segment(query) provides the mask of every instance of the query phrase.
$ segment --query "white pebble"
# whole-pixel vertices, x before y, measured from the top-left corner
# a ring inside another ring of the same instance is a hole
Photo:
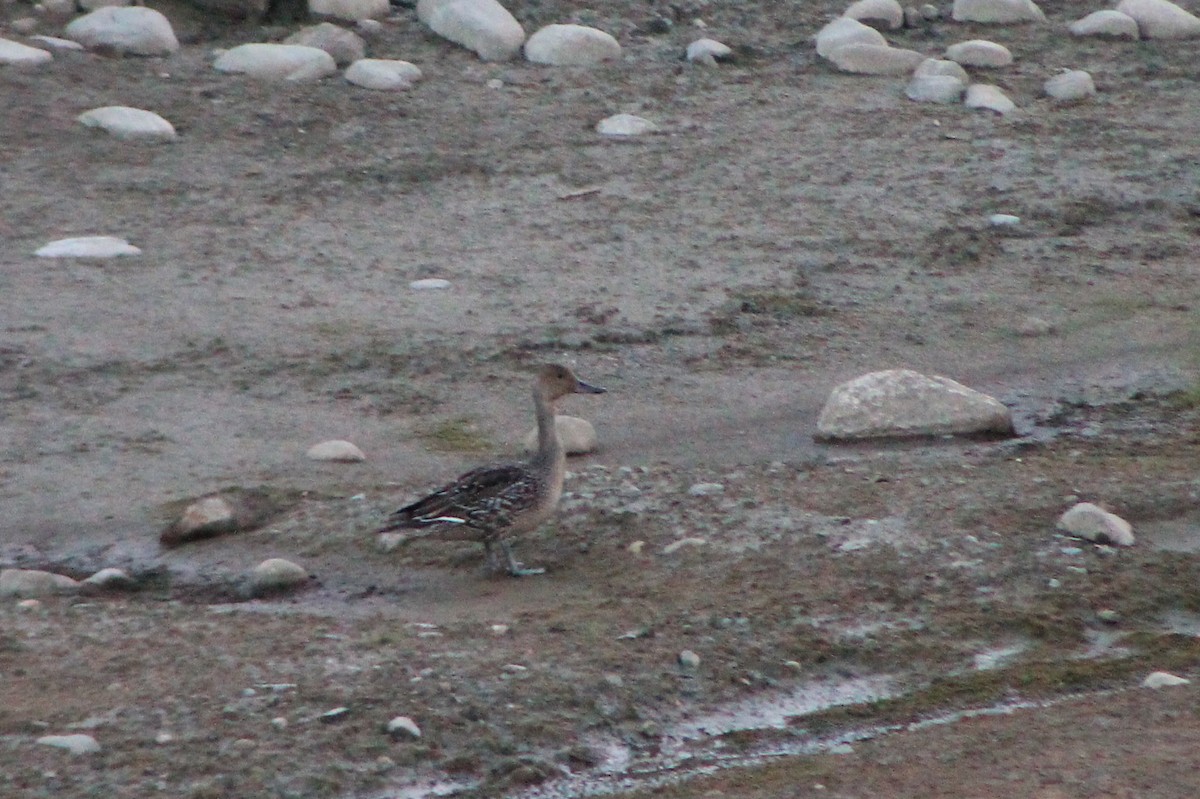
[[[283,558],[271,558],[260,563],[251,571],[249,579],[249,590],[252,596],[260,596],[270,593],[294,588],[307,582],[309,578],[307,571],[297,564]]]
[[[909,99],[918,102],[924,102],[944,104],[956,103],[960,100],[965,90],[965,84],[958,78],[950,75],[938,74],[931,75],[914,75],[906,85],[905,94]]]
[[[663,555],[670,555],[683,548],[688,547],[695,547],[704,546],[709,543],[704,539],[696,537],[688,537],[671,543],[664,547],[662,551]]]
[[[656,132],[659,128],[656,124],[640,116],[622,113],[611,116],[601,120],[597,123],[595,130],[602,135],[614,137],[632,137]]]
[[[685,668],[694,670],[699,667],[701,660],[698,654],[688,648],[679,653],[678,659],[679,664]]]
[[[946,58],[965,66],[984,67],[1001,67],[1010,65],[1013,61],[1013,56],[1007,48],[997,43],[985,40],[977,39],[953,44],[946,49]]]
[[[1190,680],[1178,676],[1165,671],[1156,671],[1147,676],[1141,683],[1142,687],[1156,689],[1164,687],[1172,687],[1182,685],[1189,684]]]
[[[703,38],[691,42],[686,49],[686,58],[689,62],[698,63],[710,66],[716,65],[718,60],[729,57],[733,52],[731,48],[715,39]]]
[[[426,278],[415,280],[410,282],[409,287],[414,290],[420,291],[437,290],[442,290],[450,288],[451,284],[449,280],[438,278]]]
[[[688,490],[689,495],[694,496],[709,496],[724,493],[725,487],[722,483],[708,482],[702,482],[691,485]]]
[[[313,460],[343,463],[352,463],[366,461],[365,454],[354,443],[344,440],[327,440],[314,445],[307,450],[306,457]]]
[[[140,254],[141,250],[124,239],[112,236],[88,236],[63,239],[50,242],[37,250],[34,254],[39,257],[52,258],[107,258]]]
[[[1119,11],[1108,9],[1094,12],[1070,24],[1068,30],[1073,36],[1098,36],[1136,40],[1140,38],[1138,23],[1130,16]]]
[[[535,63],[558,66],[586,66],[621,58],[621,45],[610,34],[592,27],[572,24],[552,24],[542,28],[530,36],[523,47],[527,60]]]
[[[1062,514],[1057,524],[1057,528],[1072,535],[1102,544],[1110,544],[1120,546],[1133,546],[1135,541],[1131,525],[1124,519],[1103,509],[1093,503],[1083,502],[1077,504]]]
[[[422,737],[422,733],[419,727],[410,717],[404,716],[396,716],[387,723],[386,728],[387,733],[392,737],[397,739],[408,738],[414,739]]]
[[[86,127],[98,128],[119,139],[149,141],[169,141],[175,139],[176,131],[170,122],[157,114],[147,110],[124,106],[107,106],[86,111],[78,116],[77,120]]]
[[[363,58],[355,61],[345,70],[344,77],[347,81],[363,88],[382,91],[387,90],[392,91],[410,89],[422,76],[421,70],[409,62],[400,60],[374,59]]]
[[[990,110],[1002,115],[1009,113],[1015,109],[1015,103],[1003,93],[999,87],[988,84],[973,84],[968,86],[964,104],[967,108]]]
[[[37,743],[58,748],[64,749],[75,755],[95,753],[100,751],[101,747],[92,736],[84,734],[72,734],[68,735],[49,735],[38,738]]]
[[[1012,227],[1018,225],[1021,221],[1019,216],[1009,214],[997,213],[991,215],[988,220],[990,225],[994,227]]]
[[[6,39],[0,38],[0,65],[23,66],[33,66],[47,63],[53,60],[53,55],[46,50],[30,46]]]
[[[1059,101],[1071,101],[1085,98],[1096,93],[1095,85],[1089,73],[1082,70],[1070,70],[1045,81],[1044,88],[1046,94]]]
[[[0,596],[23,598],[32,598],[72,593],[78,590],[80,584],[70,577],[41,570],[21,569],[0,569]]]

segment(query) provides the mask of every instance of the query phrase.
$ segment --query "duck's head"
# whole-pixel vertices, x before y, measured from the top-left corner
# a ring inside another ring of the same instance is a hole
[[[538,391],[548,399],[552,401],[573,393],[596,394],[604,393],[606,389],[591,385],[579,379],[569,367],[556,364],[549,364],[541,367],[538,374],[536,386]]]

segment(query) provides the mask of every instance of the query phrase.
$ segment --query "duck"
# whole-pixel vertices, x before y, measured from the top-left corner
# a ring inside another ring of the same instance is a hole
[[[555,427],[558,400],[572,394],[603,394],[607,389],[581,381],[567,365],[547,364],[540,367],[533,383],[533,401],[537,425],[537,450],[528,461],[482,466],[463,473],[456,479],[390,514],[378,533],[397,531],[417,531],[412,538],[432,536],[447,540],[474,540],[483,544],[489,568],[516,577],[543,574],[545,569],[525,567],[515,559],[509,540],[535,530],[554,513],[561,496],[565,472],[565,454]]]

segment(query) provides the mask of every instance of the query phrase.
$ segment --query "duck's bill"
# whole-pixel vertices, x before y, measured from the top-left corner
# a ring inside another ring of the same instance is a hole
[[[580,380],[579,379],[574,393],[601,394],[606,392],[605,388],[592,385]]]

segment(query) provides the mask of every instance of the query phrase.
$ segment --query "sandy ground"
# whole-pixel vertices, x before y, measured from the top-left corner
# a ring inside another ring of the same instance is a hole
[[[0,563],[83,575],[110,564],[132,572],[140,591],[0,608],[0,794],[16,796],[413,796],[436,789],[576,795],[617,789],[746,796],[932,796],[1195,797],[1195,688],[1125,692],[1158,667],[1195,677],[1198,651],[1196,421],[1198,176],[1194,131],[1200,108],[1191,44],[1070,40],[1063,26],[1083,13],[1071,3],[1045,3],[1047,26],[991,28],[945,23],[889,34],[893,43],[936,54],[953,41],[991,37],[1014,51],[1015,65],[988,75],[1021,109],[1008,117],[905,101],[900,79],[841,76],[816,60],[809,37],[842,6],[827,2],[578,7],[552,1],[517,11],[527,29],[570,20],[611,30],[626,47],[622,63],[586,70],[485,63],[425,32],[405,10],[370,45],[370,55],[415,61],[426,79],[402,95],[369,94],[340,82],[264,86],[211,71],[212,49],[285,36],[291,28],[222,27],[167,5],[185,47],[170,59],[114,59],[66,52],[42,70],[0,72],[11,107],[0,119]],[[370,534],[387,511],[477,461],[511,455],[530,426],[528,375],[543,360],[563,361],[610,392],[563,406],[598,427],[602,451],[573,464],[561,520],[521,544],[521,557],[549,573],[521,582],[485,576],[475,547],[426,543],[382,554]],[[1015,410],[1019,439],[837,448],[812,442],[816,414],[833,384],[866,371],[900,366],[947,375],[999,397]],[[276,491],[282,512],[264,529],[165,552],[156,537],[182,500],[231,487]],[[1057,536],[1053,520],[1077,498],[1101,502],[1134,522],[1140,545],[1116,554]],[[150,147],[115,142],[74,122],[81,111],[113,103],[152,109],[177,126],[177,143]],[[276,601],[241,602],[240,575],[273,555],[297,560],[315,575],[310,589]],[[47,261],[31,253],[51,239],[95,233],[125,236],[144,254],[114,261]],[[1061,106],[1041,96],[1040,83],[1064,67],[1090,70],[1101,92],[1090,102]],[[736,62],[705,70],[679,60],[699,18],[738,53]],[[905,732],[887,731],[956,710],[1070,696],[1074,701]],[[602,141],[591,126],[617,111],[651,117],[663,132],[631,142]],[[75,760],[32,741],[77,726],[96,736],[104,752]],[[369,458],[351,467],[307,461],[306,448],[329,437],[354,440]],[[410,715],[424,731],[420,741],[395,741],[380,730],[395,715]],[[739,721],[697,733],[688,722],[723,709]],[[826,691],[856,710],[804,709],[803,699]],[[821,753],[855,731],[877,731],[843,755]],[[429,276],[452,281],[445,292],[413,292],[408,283]],[[724,483],[717,497],[690,496],[695,482]],[[993,212],[1021,216],[1016,228],[989,228]],[[677,21],[668,33],[648,35],[657,14]],[[694,671],[676,662],[684,648],[701,657]],[[27,6],[6,4],[0,20],[26,15]],[[751,764],[696,781],[706,769]]]

